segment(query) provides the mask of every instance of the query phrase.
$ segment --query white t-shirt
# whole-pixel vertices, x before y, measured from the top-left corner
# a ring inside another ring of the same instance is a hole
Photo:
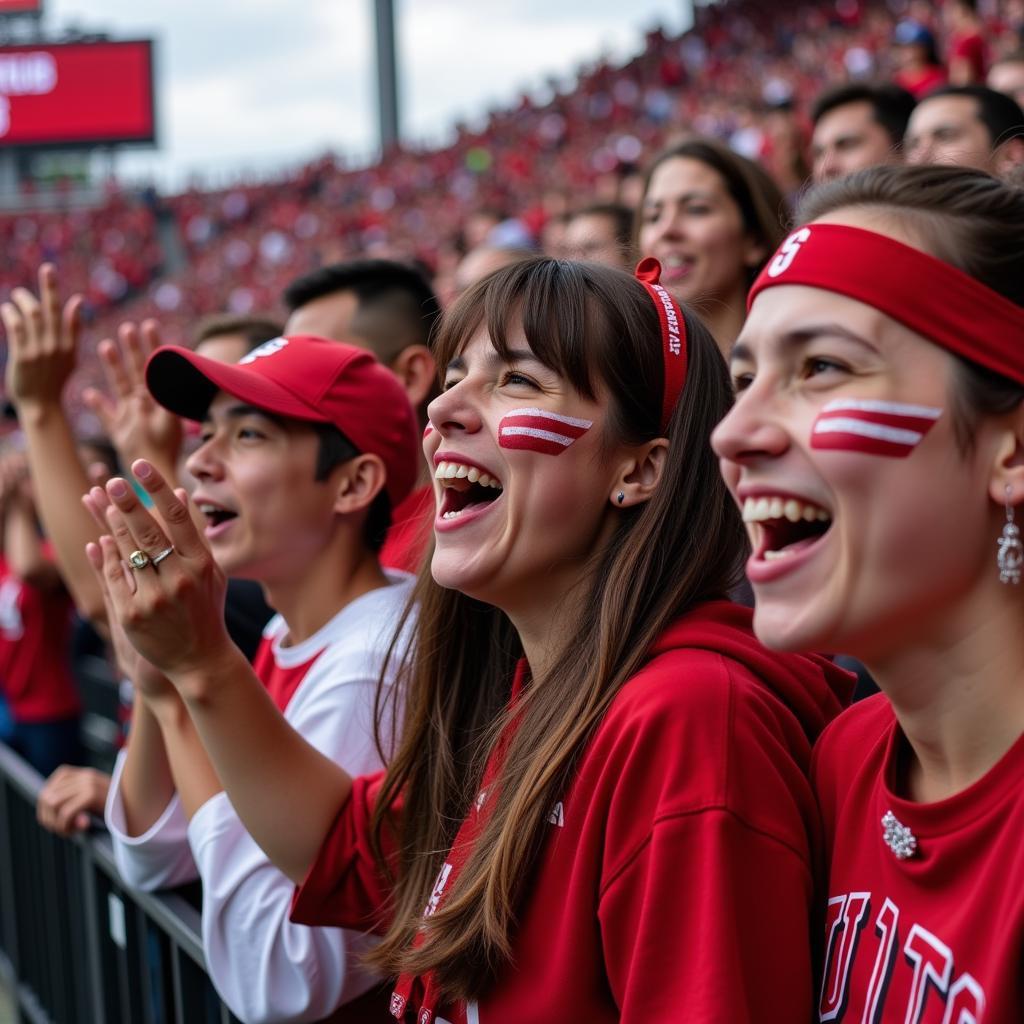
[[[137,837],[127,835],[120,785],[125,753],[116,762],[105,813],[118,868],[127,885],[148,891],[203,879],[202,933],[208,971],[221,998],[245,1024],[276,1021],[317,1021],[381,980],[352,960],[376,941],[363,933],[333,928],[310,928],[288,921],[294,883],[273,866],[243,826],[224,791],[209,799],[188,823],[177,794],[151,828]],[[373,733],[374,696],[381,667],[414,581],[408,574],[387,570],[392,585],[374,590],[347,605],[313,636],[295,646],[281,647],[288,628],[279,614],[264,629],[264,643],[270,643],[276,679],[302,674],[283,713],[287,721],[313,746],[355,776],[382,768]]]

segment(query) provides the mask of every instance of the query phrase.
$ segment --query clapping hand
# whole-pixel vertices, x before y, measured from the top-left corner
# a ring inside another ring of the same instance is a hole
[[[240,654],[228,635],[224,622],[226,579],[192,520],[189,500],[183,490],[173,491],[152,464],[140,459],[131,470],[152,499],[159,521],[147,511],[125,479],[114,477],[105,486],[111,504],[103,511],[108,532],[87,547],[88,558],[105,593],[111,622],[119,624],[135,650],[156,670],[168,677],[184,697],[194,696],[189,687],[198,679],[216,675],[217,665],[235,664]]]
[[[94,388],[87,388],[83,393],[83,400],[100,421],[105,432],[117,450],[123,465],[127,466],[137,458],[146,458],[168,472],[174,469],[181,445],[182,435],[181,420],[154,401],[146,386],[144,372],[148,356],[160,346],[159,329],[156,320],[145,320],[140,327],[128,321],[119,327],[118,342],[105,338],[99,345],[98,352],[108,385],[109,396]]]

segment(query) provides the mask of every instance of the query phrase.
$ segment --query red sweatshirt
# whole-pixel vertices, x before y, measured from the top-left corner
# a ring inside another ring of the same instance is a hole
[[[877,695],[855,705],[824,734],[814,754],[814,779],[821,806],[830,861],[825,974],[819,997],[821,1021],[915,1024],[1009,1024],[1024,1018],[1024,735],[980,781],[949,799],[929,804],[914,803],[893,795],[907,745],[886,697]],[[881,820],[889,811],[917,840],[913,855],[899,860],[884,840]]]
[[[416,979],[393,999],[392,1012],[415,1019],[490,1024],[569,1022],[795,1022],[808,1020],[813,1003],[810,923],[815,895],[819,825],[808,776],[811,740],[839,710],[851,687],[850,677],[824,660],[768,653],[751,635],[749,610],[722,601],[699,607],[669,628],[652,650],[650,659],[617,696],[580,761],[577,776],[550,816],[551,827],[513,936],[514,961],[476,1003],[434,1006],[429,979]],[[387,892],[368,851],[369,819],[380,778],[358,778],[294,903],[294,921],[371,928],[380,923]],[[443,870],[432,902],[442,897],[452,869]],[[463,830],[472,828],[474,806]]]

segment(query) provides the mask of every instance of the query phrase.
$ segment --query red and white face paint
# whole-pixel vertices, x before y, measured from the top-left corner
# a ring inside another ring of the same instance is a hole
[[[425,428],[422,435],[424,439],[428,437],[434,429],[433,423],[428,420]]]
[[[501,448],[532,451],[553,456],[559,455],[587,432],[593,426],[592,421],[563,415],[539,408],[523,408],[514,410],[503,417],[499,423],[498,442]]]
[[[811,448],[844,451],[894,458],[905,458],[915,449],[942,414],[941,408],[877,400],[839,399],[826,404],[815,419],[811,433]]]

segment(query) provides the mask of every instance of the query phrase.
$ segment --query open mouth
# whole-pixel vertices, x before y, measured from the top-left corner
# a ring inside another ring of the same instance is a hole
[[[442,488],[442,493],[439,516],[443,521],[455,520],[470,513],[481,511],[499,498],[502,492],[502,483],[490,473],[468,463],[442,460],[436,464],[435,476]]]
[[[794,555],[812,546],[826,534],[832,525],[832,516],[828,510],[805,500],[781,495],[763,495],[745,498],[742,513],[744,522],[753,525],[755,557],[766,562],[777,561]]]
[[[237,517],[237,513],[223,507],[209,503],[204,502],[197,505],[200,512],[205,518],[207,522],[207,530],[212,530]]]

